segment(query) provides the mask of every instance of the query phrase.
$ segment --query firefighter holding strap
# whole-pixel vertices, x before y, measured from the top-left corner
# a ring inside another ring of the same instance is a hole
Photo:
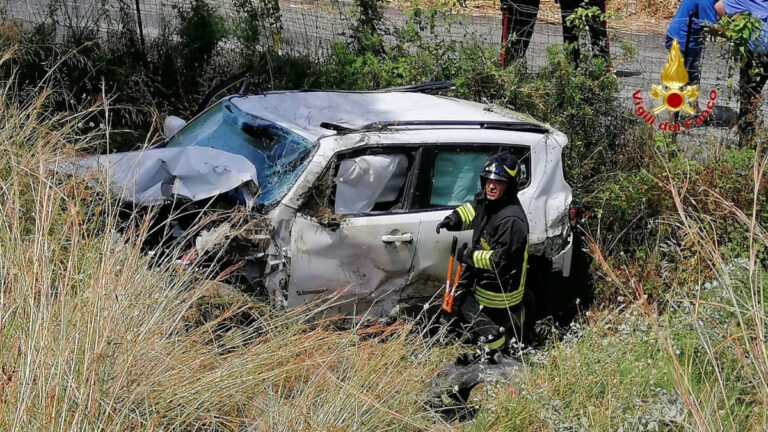
[[[528,238],[529,228],[526,215],[517,196],[518,188],[519,162],[510,152],[502,152],[490,157],[486,162],[480,174],[481,190],[476,194],[472,203],[466,203],[457,208],[437,225],[437,232],[444,228],[450,231],[473,230],[472,242],[461,257],[457,257],[466,265],[459,284],[462,294],[457,300],[459,316],[480,343],[480,350],[476,356],[462,354],[456,362],[460,364],[468,364],[478,360],[497,361],[501,350],[507,341],[506,329],[522,330],[524,319],[523,303],[528,255]],[[522,340],[521,334],[517,334],[517,339]]]

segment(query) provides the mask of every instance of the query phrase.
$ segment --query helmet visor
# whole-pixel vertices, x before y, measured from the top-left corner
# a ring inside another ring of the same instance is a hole
[[[511,180],[508,177],[497,174],[492,172],[488,173],[483,172],[479,175],[483,178],[497,180],[503,181],[507,181]]]

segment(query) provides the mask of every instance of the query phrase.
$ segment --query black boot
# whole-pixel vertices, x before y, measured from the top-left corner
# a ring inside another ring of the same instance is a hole
[[[458,356],[457,357],[454,363],[459,366],[469,366],[475,364],[489,364],[491,365],[500,364],[503,358],[503,355],[500,349],[493,349],[489,350],[483,347],[479,347],[474,353],[463,353]]]
[[[462,353],[458,355],[454,363],[459,366],[468,366],[479,362],[482,356],[479,350],[474,351],[476,352],[468,353]]]

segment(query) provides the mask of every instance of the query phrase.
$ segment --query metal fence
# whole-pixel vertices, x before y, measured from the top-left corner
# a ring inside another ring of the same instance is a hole
[[[640,89],[646,101],[652,85],[660,85],[660,73],[667,60],[664,30],[668,21],[633,22],[630,13],[622,17],[610,18],[607,23],[613,67],[620,79],[620,96],[630,107],[634,101],[631,94]],[[276,40],[282,52],[301,54],[321,59],[330,55],[331,43],[335,41],[345,42],[355,21],[356,7],[351,1],[328,0],[322,1],[280,0],[280,40],[263,39],[264,49],[274,49]],[[492,5],[479,12],[475,9],[459,10],[438,20],[434,37],[443,40],[465,41],[498,48],[502,39],[501,11]],[[718,92],[717,105],[730,110],[738,110],[738,67],[730,56],[728,43],[722,40],[711,40],[706,42],[702,57],[701,98],[705,98],[712,88]],[[546,64],[547,46],[563,44],[563,28],[559,9],[552,5],[542,5],[525,57],[527,67],[533,72]],[[175,22],[176,9],[188,4],[190,0],[124,0],[123,5],[140,20],[142,33],[150,39],[160,31],[163,26]],[[106,30],[119,13],[117,3],[105,0],[57,0],[60,6],[56,12],[60,25],[77,25],[78,20],[98,18]],[[8,16],[28,22],[39,22],[46,19],[48,13],[47,0],[0,0],[4,13]],[[385,9],[385,22],[388,29],[401,28],[407,20],[408,11],[393,7]],[[231,0],[224,0],[214,3],[220,14],[230,20],[237,12]],[[728,127],[710,128],[696,133],[727,138],[732,134]],[[766,116],[763,108],[761,118]]]

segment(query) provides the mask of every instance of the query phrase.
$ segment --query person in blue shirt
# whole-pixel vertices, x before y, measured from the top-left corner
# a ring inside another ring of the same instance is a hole
[[[672,45],[672,41],[676,39],[680,47],[684,60],[684,64],[689,78],[688,85],[699,85],[701,74],[701,60],[705,37],[704,28],[715,24],[718,18],[715,8],[716,0],[682,0],[667,29],[665,45],[668,51]]]
[[[762,91],[768,79],[768,0],[721,0],[716,3],[715,8],[718,17],[748,14],[762,21],[763,25],[762,30],[749,41],[749,48],[741,60],[739,84],[739,106],[738,127],[740,138],[740,145],[744,146],[750,143],[756,128]]]

